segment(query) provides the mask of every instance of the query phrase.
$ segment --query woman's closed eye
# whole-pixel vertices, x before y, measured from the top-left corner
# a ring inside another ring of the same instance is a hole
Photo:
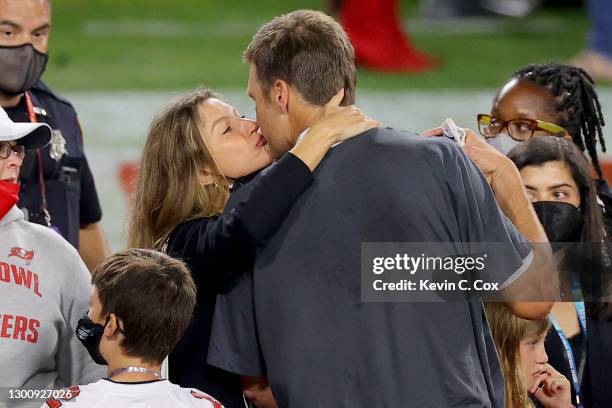
[[[227,127],[222,134],[224,134],[229,133],[232,129],[231,125],[229,123]],[[246,117],[245,115],[241,115],[237,112],[235,112],[235,114],[236,118],[241,119],[245,119]]]

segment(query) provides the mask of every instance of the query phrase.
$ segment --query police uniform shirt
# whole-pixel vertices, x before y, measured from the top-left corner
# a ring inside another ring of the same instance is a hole
[[[427,407],[504,407],[504,381],[481,299],[450,303],[361,302],[361,242],[506,242],[508,249],[505,261],[499,267],[486,270],[488,282],[510,283],[532,255],[524,239],[498,208],[492,192],[481,172],[456,144],[445,138],[427,138],[387,129],[375,129],[343,143],[330,151],[314,173],[314,184],[301,196],[270,243],[258,253],[253,273],[239,282],[233,290],[217,299],[208,359],[210,364],[241,374],[267,376],[280,407]],[[247,193],[248,184],[235,194]]]
[[[51,217],[51,223],[75,248],[79,247],[79,231],[81,226],[101,221],[102,213],[93,177],[83,150],[82,134],[75,110],[69,102],[59,97],[39,81],[29,92],[34,106],[42,109],[37,116],[38,121],[48,123],[55,131],[59,130],[66,141],[66,153],[58,162],[50,156],[50,145],[40,149],[48,209]],[[38,162],[34,151],[28,151],[20,173],[21,188],[19,206],[26,209],[29,221],[45,225],[44,214],[41,207],[42,201]],[[25,99],[23,96],[17,106],[5,108],[10,118],[16,122],[30,122]]]

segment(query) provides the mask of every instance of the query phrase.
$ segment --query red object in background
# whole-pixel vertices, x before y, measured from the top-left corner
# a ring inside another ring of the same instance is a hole
[[[440,64],[438,60],[419,51],[412,45],[402,28],[398,13],[397,0],[342,0],[340,11],[344,27],[355,49],[357,63],[376,70],[392,72],[424,72],[437,68]]]
[[[135,161],[133,162],[125,162],[120,164],[118,177],[121,187],[127,198],[130,206],[132,204],[139,173],[139,163]],[[602,158],[600,161],[600,166],[602,170],[604,179],[608,181],[612,182],[612,157],[610,158]],[[593,175],[595,178],[595,174],[593,170]]]
[[[604,158],[600,158],[600,167],[601,167],[604,179],[610,182],[612,182],[612,157],[608,159],[605,155]]]
[[[122,162],[119,167],[119,181],[122,189],[125,193],[131,207],[134,195],[139,173],[139,162]]]

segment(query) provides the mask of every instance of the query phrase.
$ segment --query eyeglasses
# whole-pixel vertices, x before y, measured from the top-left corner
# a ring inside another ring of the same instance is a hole
[[[546,132],[546,135],[552,136],[563,137],[567,135],[567,131],[563,127],[550,123],[538,120],[526,119],[514,119],[507,121],[500,120],[491,115],[483,114],[479,114],[477,117],[479,130],[480,134],[486,138],[493,138],[506,129],[510,137],[517,141],[524,141],[530,139],[537,132]]]
[[[15,152],[22,161],[25,157],[26,148],[22,145],[18,144],[14,142],[0,142],[0,159],[5,159],[9,158],[12,152]]]

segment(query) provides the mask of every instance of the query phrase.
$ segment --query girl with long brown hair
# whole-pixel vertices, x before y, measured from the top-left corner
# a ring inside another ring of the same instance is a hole
[[[208,365],[206,359],[216,295],[232,282],[232,278],[251,267],[256,246],[264,244],[275,231],[300,195],[313,181],[312,172],[332,145],[377,126],[377,122],[367,119],[355,106],[337,107],[343,96],[342,90],[325,106],[321,118],[298,144],[261,175],[253,180],[254,188],[247,198],[239,202],[227,213],[222,213],[233,184],[240,184],[241,179],[269,165],[272,161],[265,138],[256,122],[246,119],[210,90],[198,89],[175,101],[153,120],[142,155],[140,175],[129,232],[129,246],[162,250],[185,261],[190,268],[198,289],[197,305],[192,322],[183,338],[169,357],[169,374],[172,381],[184,387],[199,388],[216,397],[228,408],[244,405],[239,377]]]
[[[534,408],[538,403],[547,408],[571,408],[571,394],[569,381],[548,363],[548,357],[544,348],[544,340],[551,324],[548,319],[532,320],[527,320],[517,317],[502,303],[489,303],[486,307],[486,314],[501,362],[505,380],[505,408]]]

